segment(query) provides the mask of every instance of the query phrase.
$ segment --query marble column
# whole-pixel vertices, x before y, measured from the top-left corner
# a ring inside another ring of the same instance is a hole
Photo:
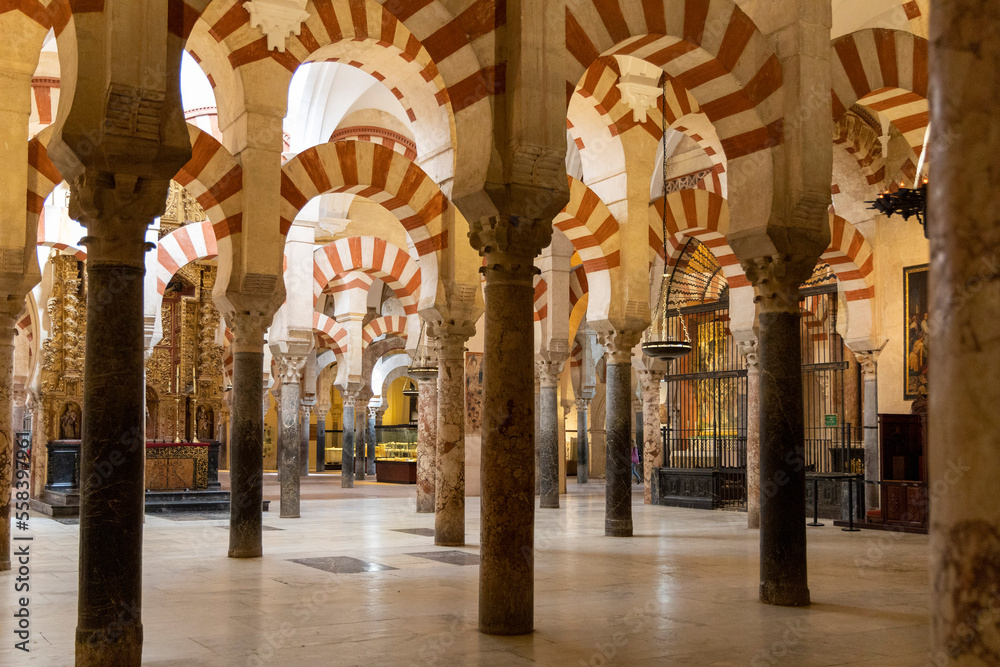
[[[577,484],[586,484],[589,480],[589,467],[588,420],[587,418],[590,399],[582,398],[576,399],[577,419]]]
[[[280,493],[280,518],[300,518],[300,476],[301,472],[300,457],[301,446],[299,412],[300,403],[301,375],[305,365],[305,356],[286,355],[278,359],[278,371],[282,380],[279,442],[281,442],[279,471]]]
[[[996,416],[1000,399],[1000,340],[997,334],[1000,320],[1000,197],[995,178],[1000,171],[1000,137],[995,124],[996,102],[1000,97],[1000,5],[989,0],[937,1],[931,3],[933,18],[930,25],[930,107],[933,120],[931,151],[934,166],[929,185],[927,224],[930,241],[930,360],[928,470],[930,485],[930,542],[932,594],[932,662],[958,666],[1000,663],[1000,511],[997,504],[997,481],[1000,477],[1000,438]]]
[[[606,386],[606,432],[607,446],[605,535],[613,537],[631,537],[633,532],[631,501],[632,398],[631,381],[631,365],[632,351],[640,337],[640,332],[626,331],[615,331],[604,335],[603,343],[606,349],[607,361]]]
[[[481,515],[482,534],[481,545],[479,627],[483,633],[502,635],[526,634],[533,631],[534,581],[534,453],[535,449],[533,389],[534,385],[533,359],[530,351],[534,349],[533,301],[534,256],[551,241],[551,220],[504,216],[470,222],[472,243],[486,258],[483,419],[481,472],[482,482]]]
[[[84,396],[80,461],[80,498],[78,620],[76,635],[77,665],[117,664],[140,665],[143,633],[141,618],[143,498],[144,494],[145,393],[143,303],[146,243],[145,228],[163,208],[167,189],[166,182],[89,171],[73,184],[70,214],[87,227],[88,234],[83,241],[87,248],[87,334],[84,371]]]
[[[315,399],[308,399],[304,398],[300,400],[301,408],[301,421],[299,430],[300,440],[300,464],[301,476],[306,477],[309,475],[309,455],[311,410],[313,405],[315,405]]]
[[[227,317],[228,324],[234,335],[233,350],[234,361],[230,434],[230,479],[231,491],[229,545],[228,556],[232,558],[252,558],[262,556],[263,446],[264,412],[270,407],[270,399],[263,380],[264,364],[264,333],[270,321],[269,317],[238,312]]]
[[[758,344],[756,339],[739,343],[740,353],[745,357],[747,369],[747,419],[746,442],[746,478],[747,500],[747,519],[748,529],[760,529],[760,400],[759,396],[760,374]]]
[[[875,350],[856,354],[861,369],[863,384],[863,430],[866,509],[877,509],[880,505],[880,450],[878,424],[878,399],[877,360],[881,350]]]
[[[799,286],[811,273],[816,261],[815,257],[778,255],[744,261],[744,269],[756,292],[760,374],[759,392],[760,412],[760,522],[760,601],[770,604],[791,606],[808,605],[810,600],[807,580],[803,392],[800,354],[800,325]]]
[[[354,473],[355,465],[355,439],[356,407],[360,399],[360,390],[341,390],[343,409],[342,456],[342,471],[341,476],[342,488],[353,488],[355,477]]]
[[[435,499],[437,431],[437,375],[418,379],[418,392],[417,474],[416,511],[420,513],[434,513],[436,508]]]
[[[436,325],[436,336],[438,342],[437,431],[435,499],[435,544],[441,546],[460,546],[465,544],[465,440],[464,359],[465,343],[475,332],[475,326],[465,322]]]
[[[652,495],[652,477],[657,469],[663,466],[662,441],[660,423],[660,387],[665,375],[662,371],[652,370],[642,370],[637,373],[642,395],[643,437],[643,454],[642,459],[644,487],[644,503],[650,505],[656,502]]]
[[[0,572],[11,569],[11,493],[15,456],[15,431],[21,429],[20,424],[13,424],[13,399],[12,390],[14,370],[14,340],[16,333],[16,313],[8,312],[0,312]]]
[[[317,417],[316,458],[315,472],[320,473],[325,471],[326,428],[325,421],[326,411],[319,411]]]
[[[367,400],[363,393],[356,406],[355,415],[355,481],[365,481],[367,473]]]
[[[563,369],[565,358],[537,362],[540,387],[539,398],[539,424],[540,442],[537,448],[540,483],[540,508],[559,508],[559,449],[558,426],[558,387],[559,377]]]
[[[377,441],[375,424],[377,408],[372,407],[368,407],[367,414],[366,444],[367,454],[366,460],[367,474],[372,477],[376,475],[375,461]]]

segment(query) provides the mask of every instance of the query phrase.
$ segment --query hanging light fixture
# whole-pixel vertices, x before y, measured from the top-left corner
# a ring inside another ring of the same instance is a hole
[[[419,396],[419,391],[414,383],[411,381],[407,382],[402,391],[402,395],[409,397]]]
[[[438,375],[438,366],[435,359],[431,358],[428,352],[427,343],[425,335],[425,323],[421,320],[421,327],[417,347],[414,353],[413,361],[408,369],[408,375],[418,380],[427,379],[432,379]]]
[[[677,319],[683,334],[683,340],[676,337],[677,325],[671,326],[670,309],[670,293],[677,267],[676,264],[668,277],[667,260],[668,255],[666,215],[667,167],[668,157],[667,153],[666,98],[667,78],[665,74],[662,80],[661,139],[662,156],[663,202],[661,219],[664,267],[659,294],[653,314],[651,325],[642,344],[643,353],[649,357],[666,360],[681,358],[691,352],[693,348],[684,319],[680,311],[679,303],[674,305],[677,311]]]

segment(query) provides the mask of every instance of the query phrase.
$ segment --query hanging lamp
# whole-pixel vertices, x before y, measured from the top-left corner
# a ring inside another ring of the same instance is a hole
[[[432,379],[437,376],[438,368],[436,361],[429,356],[425,334],[425,323],[422,321],[417,347],[414,353],[413,361],[408,369],[408,375],[417,380],[428,379]]]
[[[679,303],[674,305],[677,311],[677,318],[683,333],[683,339],[677,338],[670,325],[670,293],[677,267],[676,263],[668,277],[667,266],[668,250],[667,245],[666,200],[668,180],[667,175],[667,157],[666,94],[667,77],[665,73],[662,80],[661,105],[662,158],[663,200],[661,219],[664,267],[659,294],[653,314],[651,325],[641,346],[644,354],[655,359],[670,360],[680,358],[690,353],[693,348],[687,328],[680,310]]]

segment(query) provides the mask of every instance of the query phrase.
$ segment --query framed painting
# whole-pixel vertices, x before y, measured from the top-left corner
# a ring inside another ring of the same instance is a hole
[[[923,265],[904,268],[904,314],[905,318],[904,353],[904,400],[914,400],[927,395],[928,379],[928,365],[930,334],[928,275],[928,265]]]

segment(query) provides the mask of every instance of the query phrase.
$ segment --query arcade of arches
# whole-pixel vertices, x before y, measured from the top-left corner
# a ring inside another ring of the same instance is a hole
[[[995,253],[1000,244],[1000,136],[993,116],[1000,78],[1000,10],[993,0],[212,0],[28,0],[0,4],[0,470],[2,664],[328,664],[1000,664],[1000,516],[997,512],[1000,284]],[[917,216],[887,215],[869,203],[927,197]],[[681,355],[668,361],[646,355],[643,344],[667,340]]]

